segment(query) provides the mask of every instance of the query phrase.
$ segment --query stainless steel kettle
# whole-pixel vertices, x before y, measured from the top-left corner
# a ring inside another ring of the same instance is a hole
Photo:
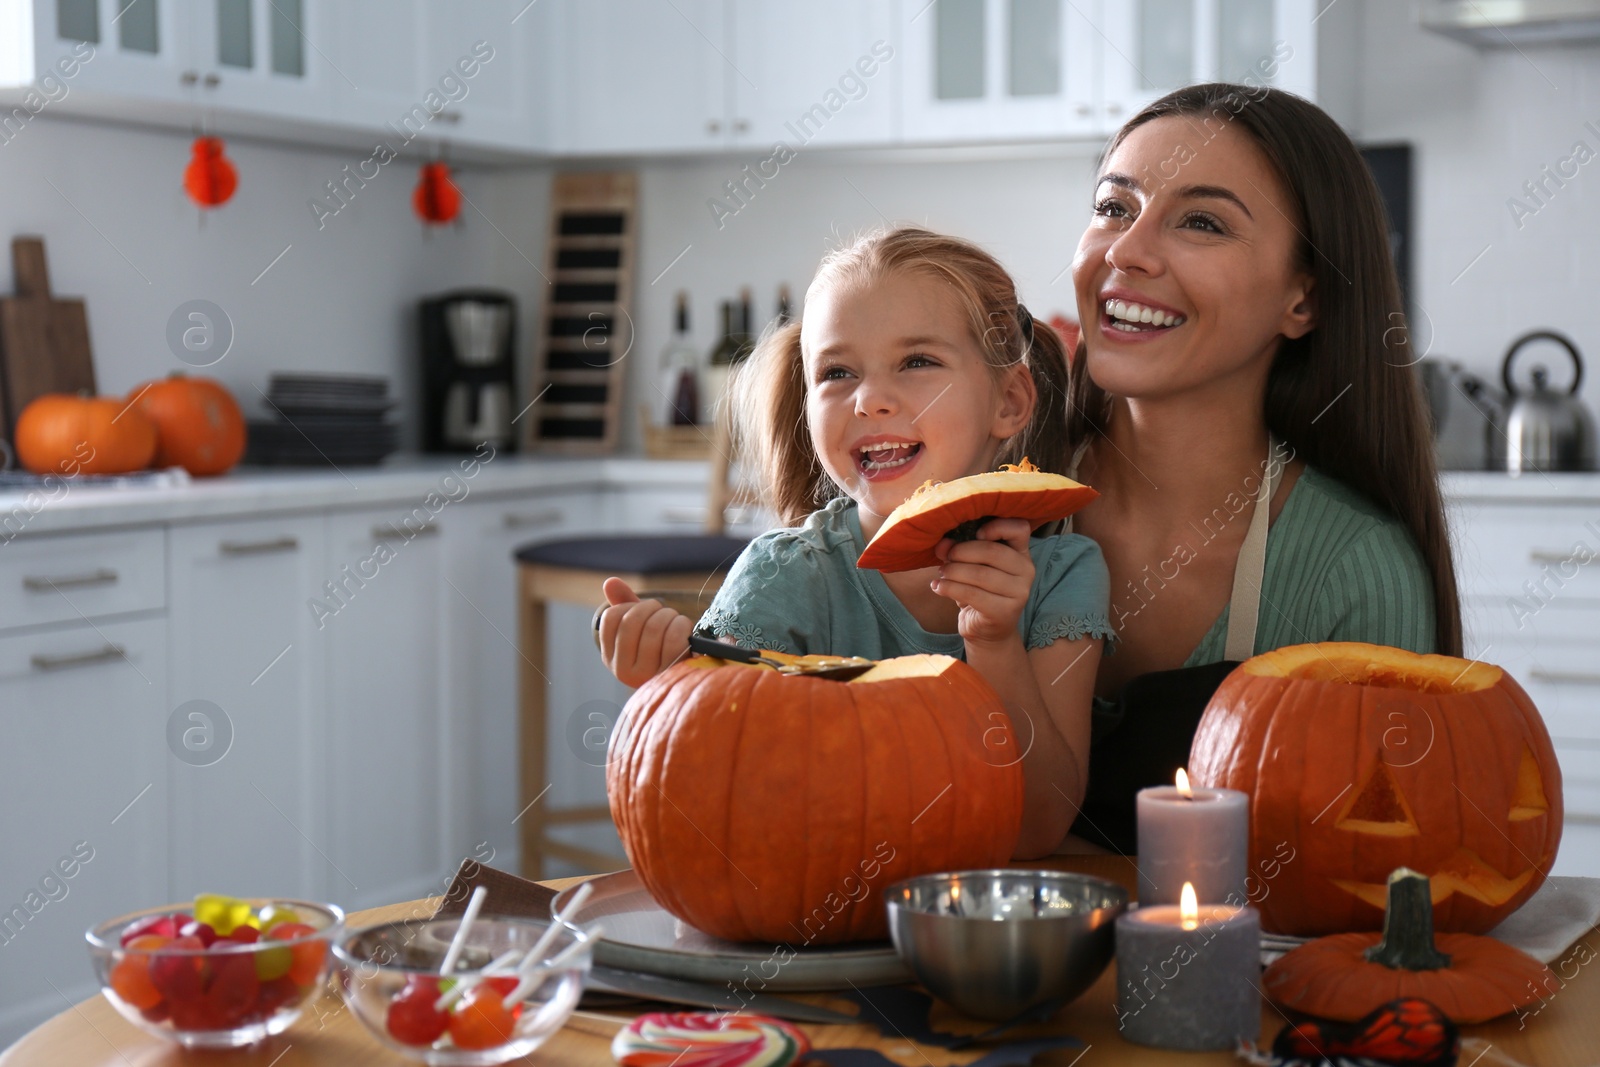
[[[1540,330],[1528,333],[1514,340],[1503,361],[1502,376],[1507,398],[1507,407],[1502,427],[1490,427],[1491,468],[1512,472],[1588,471],[1596,467],[1596,434],[1594,422],[1578,395],[1583,376],[1583,362],[1572,340],[1554,331]],[[1548,369],[1538,364],[1532,370],[1533,390],[1520,390],[1512,380],[1513,359],[1526,344],[1542,340],[1554,341],[1566,350],[1575,369],[1572,383],[1564,393],[1547,388]]]

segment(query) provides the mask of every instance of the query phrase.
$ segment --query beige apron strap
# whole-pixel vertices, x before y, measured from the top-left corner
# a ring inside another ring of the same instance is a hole
[[[1237,558],[1230,604],[1224,659],[1241,661],[1250,658],[1254,652],[1264,571],[1271,500],[1283,467],[1272,459],[1277,453],[1277,439],[1269,437],[1269,451],[1266,470],[1255,504],[1249,528]]]
[[[1085,440],[1076,448],[1065,476],[1074,481],[1078,480],[1078,470],[1082,459],[1089,445],[1090,440]],[[1062,533],[1072,533],[1072,516],[1065,519],[1061,528]]]

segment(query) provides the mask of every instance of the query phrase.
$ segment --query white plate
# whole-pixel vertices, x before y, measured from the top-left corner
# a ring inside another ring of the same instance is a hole
[[[603,919],[605,930],[594,951],[594,962],[616,968],[702,981],[746,983],[750,992],[823,991],[906,983],[914,980],[888,941],[804,948],[754,943],[736,943],[714,938],[677,919],[656,903],[631,869],[591,878],[592,894],[570,920],[581,924]],[[564,908],[577,888],[576,884],[561,892],[552,903],[553,912]]]

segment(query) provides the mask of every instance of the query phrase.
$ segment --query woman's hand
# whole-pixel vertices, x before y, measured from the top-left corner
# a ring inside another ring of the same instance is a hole
[[[1026,519],[993,519],[978,530],[977,539],[958,543],[945,538],[934,550],[944,562],[931,588],[938,594],[956,602],[959,607],[958,630],[965,642],[997,643],[1017,636],[1019,623],[1032,588],[1036,571],[1028,548],[1032,529]]]
[[[689,618],[653,599],[641,601],[633,590],[620,578],[610,577],[602,585],[609,605],[602,612],[599,625],[599,641],[604,664],[624,684],[636,688],[687,654],[689,637],[693,624]]]

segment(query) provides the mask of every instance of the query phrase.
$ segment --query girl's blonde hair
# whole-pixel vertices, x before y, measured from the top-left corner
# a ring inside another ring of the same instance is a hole
[[[973,243],[923,229],[907,227],[872,231],[823,258],[806,295],[828,285],[869,282],[897,271],[907,271],[945,283],[967,313],[972,335],[997,382],[1009,368],[1022,363],[1029,370],[1037,396],[1033,414],[1024,430],[1004,443],[996,462],[1018,462],[1025,454],[1043,470],[1064,473],[1070,459],[1065,432],[1067,365],[1063,343],[1048,323],[1035,323],[1018,301],[1013,280],[996,259]],[[827,476],[812,444],[806,416],[806,385],[800,341],[801,323],[797,321],[767,329],[751,355],[731,379],[729,393],[736,442],[753,460],[766,502],[784,525],[794,525],[844,492]]]

